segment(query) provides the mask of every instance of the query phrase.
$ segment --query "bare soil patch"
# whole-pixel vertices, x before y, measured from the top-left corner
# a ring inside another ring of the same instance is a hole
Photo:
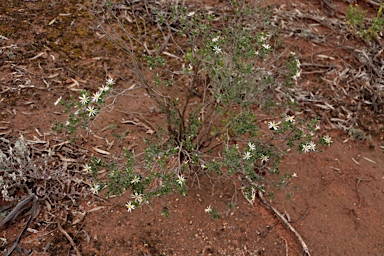
[[[297,1],[270,1],[273,22],[282,27],[282,37],[286,40],[281,50],[287,53],[294,51],[300,54],[303,72],[293,93],[300,109],[299,114],[306,117],[320,116],[322,133],[332,136],[333,144],[322,152],[307,154],[290,153],[284,157],[280,171],[298,175],[279,193],[271,204],[284,214],[294,228],[300,233],[313,255],[382,255],[384,250],[384,143],[383,38],[367,43],[352,34],[342,17],[348,6],[345,1],[334,1],[329,5],[323,5],[329,1]],[[97,147],[112,153],[108,157],[119,161],[123,147],[135,148],[138,152],[145,147],[144,141],[165,117],[142,90],[128,90],[138,83],[133,74],[122,66],[124,59],[109,41],[103,38],[82,1],[22,1],[0,2],[0,136],[5,139],[18,138],[21,134],[30,141],[45,141],[54,145],[67,141],[62,135],[52,132],[51,127],[55,120],[63,122],[67,119],[60,106],[54,106],[54,102],[61,96],[65,99],[78,96],[79,91],[84,89],[96,91],[109,75],[116,79],[115,95],[120,95],[111,107],[106,107],[90,126],[93,133],[81,132],[78,140],[72,145],[89,157],[105,157],[93,149]],[[41,207],[32,226],[23,235],[19,245],[27,250],[18,254],[45,255],[180,255],[302,255],[302,249],[296,238],[279,219],[259,203],[251,205],[244,198],[235,180],[215,180],[203,175],[198,179],[188,180],[189,190],[187,196],[171,195],[154,199],[149,203],[129,214],[124,205],[132,196],[127,192],[120,197],[105,199],[90,193],[62,216],[50,220],[47,205]],[[27,209],[3,230],[1,250],[5,252],[12,246],[28,220]],[[61,150],[54,156],[55,163],[80,171],[85,161],[82,156],[76,164],[66,161],[77,157],[69,150]],[[225,1],[207,0],[201,3],[190,3],[217,12],[219,6],[228,6]],[[221,218],[215,221],[204,211],[209,204],[219,211]],[[376,7],[367,1],[357,1],[372,16]],[[115,134],[123,134],[128,131],[128,136],[118,140]],[[259,121],[260,127],[267,127],[263,121]],[[73,247],[65,233],[72,239]]]

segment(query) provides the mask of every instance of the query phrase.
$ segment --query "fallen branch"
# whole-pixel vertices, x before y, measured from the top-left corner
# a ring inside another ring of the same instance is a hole
[[[61,226],[58,222],[57,225],[58,229],[61,233],[65,234],[64,235],[68,240],[75,251],[77,256],[81,256],[80,252],[79,251],[76,246],[76,245],[73,240],[69,235]]]
[[[16,248],[17,251],[23,251],[23,250],[19,245],[19,243],[23,234],[24,234],[28,227],[31,223],[34,218],[36,217],[39,205],[37,198],[34,194],[33,194],[28,197],[19,203],[11,213],[2,221],[1,226],[5,224],[15,216],[16,216],[23,207],[31,201],[33,202],[30,216],[26,224],[23,229],[20,233],[12,247],[11,247],[5,255],[10,256]]]
[[[377,3],[371,0],[362,0],[365,2],[374,6],[375,6],[379,7],[380,5],[380,4],[378,1]]]
[[[301,236],[292,226],[286,218],[275,208],[266,201],[261,191],[258,191],[258,198],[262,205],[265,207],[274,214],[278,216],[280,219],[286,226],[296,237],[300,243],[302,247],[305,254],[305,255],[310,256],[310,253],[308,247]]]
[[[4,218],[0,224],[0,228],[8,223],[9,221],[14,219],[20,212],[23,209],[32,201],[35,199],[35,195],[33,194],[24,199],[18,203],[14,209]]]

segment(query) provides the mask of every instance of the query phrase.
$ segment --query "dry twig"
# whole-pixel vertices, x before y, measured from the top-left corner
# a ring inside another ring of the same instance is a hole
[[[15,249],[19,251],[22,251],[22,249],[19,245],[21,238],[34,218],[36,217],[38,211],[39,205],[37,198],[34,194],[29,196],[22,201],[17,204],[17,205],[5,219],[1,222],[0,227],[1,227],[9,221],[17,216],[24,207],[32,201],[32,203],[31,212],[28,220],[23,229],[20,233],[12,247],[11,247],[5,255],[10,256],[13,252]]]
[[[304,252],[307,256],[310,256],[310,253],[308,247],[301,236],[292,226],[286,218],[275,208],[266,201],[261,191],[258,191],[258,198],[259,200],[262,204],[265,207],[274,214],[278,216],[279,218],[291,232],[295,235],[302,247]]]
[[[57,223],[58,230],[65,235],[65,236],[68,240],[75,251],[77,256],[81,256],[81,255],[78,249],[77,248],[77,247],[73,240],[67,232],[61,227],[60,223]]]

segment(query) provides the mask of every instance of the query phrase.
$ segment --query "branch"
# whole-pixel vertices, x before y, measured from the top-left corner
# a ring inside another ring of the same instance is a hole
[[[77,256],[81,256],[80,252],[79,251],[76,246],[76,245],[73,240],[65,230],[63,229],[59,223],[57,223],[58,230],[65,235],[65,236],[69,241],[71,245],[75,251]]]
[[[5,255],[8,256],[12,255],[13,251],[18,248],[21,248],[19,247],[19,243],[20,241],[22,236],[25,232],[32,221],[36,216],[37,212],[39,206],[37,198],[34,194],[33,194],[28,197],[19,203],[16,207],[5,219],[6,221],[2,220],[4,221],[0,224],[3,225],[19,212],[22,207],[23,207],[31,201],[33,202],[30,216],[27,222],[22,231],[21,231],[14,244],[8,251]]]
[[[308,247],[301,236],[292,226],[286,218],[275,208],[266,201],[261,191],[258,191],[258,198],[262,205],[265,207],[274,214],[278,216],[280,219],[286,226],[296,237],[301,245],[303,249],[303,250],[307,256],[311,256]]]

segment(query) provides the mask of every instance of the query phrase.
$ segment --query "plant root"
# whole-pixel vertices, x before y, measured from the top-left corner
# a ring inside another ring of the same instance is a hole
[[[279,217],[279,218],[285,225],[296,237],[301,245],[304,252],[306,256],[311,256],[308,247],[301,236],[292,226],[289,222],[284,216],[284,215],[280,213],[277,209],[268,203],[263,196],[262,192],[260,191],[258,191],[258,199],[261,204],[271,212]]]

